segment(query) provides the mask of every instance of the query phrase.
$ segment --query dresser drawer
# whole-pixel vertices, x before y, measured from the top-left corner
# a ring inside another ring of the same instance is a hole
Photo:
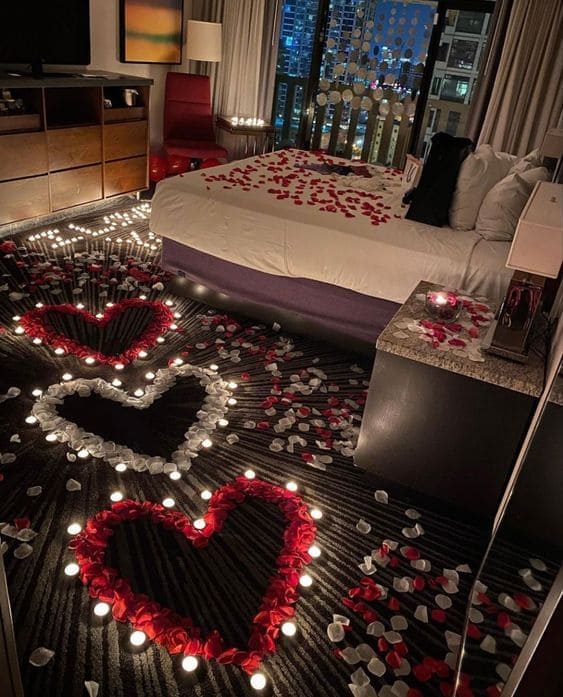
[[[49,213],[49,194],[48,175],[20,179],[0,183],[0,224],[4,224]]]
[[[48,131],[48,153],[50,170],[54,171],[98,163],[102,161],[102,133],[101,126],[86,126],[60,129]]]
[[[32,176],[46,173],[48,169],[47,160],[47,154],[46,137],[44,132],[32,133],[4,135],[0,136],[0,181]]]
[[[105,163],[104,195],[108,197],[122,193],[127,193],[141,190],[147,188],[147,159],[145,156]]]
[[[77,205],[102,198],[102,165],[97,165],[50,174],[52,210],[57,210]]]
[[[104,159],[107,161],[129,158],[137,156],[146,155],[147,151],[147,121],[131,123],[107,124],[104,127]]]

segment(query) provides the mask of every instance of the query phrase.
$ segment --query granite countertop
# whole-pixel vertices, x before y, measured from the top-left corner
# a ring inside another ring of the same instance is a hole
[[[48,70],[44,77],[34,77],[30,74],[22,73],[19,77],[13,75],[20,71],[0,72],[0,88],[12,89],[19,88],[83,87],[94,86],[140,86],[153,84],[153,79],[136,76],[113,73],[105,71],[93,71],[85,70],[78,72],[59,72],[50,75]]]
[[[428,290],[442,290],[443,286],[427,282],[421,281],[378,338],[376,346],[378,350],[423,363],[531,396],[539,397],[543,389],[544,383],[545,360],[532,350],[527,364],[521,364],[481,351],[479,347],[479,339],[473,340],[469,354],[465,349],[442,350],[433,347],[431,343],[422,339],[425,330],[414,331],[419,320],[432,320],[425,308],[424,301],[421,296],[425,296]],[[464,308],[458,322],[470,319]],[[484,297],[474,299],[486,303],[494,310]],[[486,334],[486,329],[481,329],[481,335]]]

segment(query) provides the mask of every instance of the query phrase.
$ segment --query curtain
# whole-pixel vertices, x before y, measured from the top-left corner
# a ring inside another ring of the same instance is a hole
[[[496,0],[493,14],[490,21],[488,37],[484,52],[481,58],[481,68],[475,90],[471,100],[471,105],[465,135],[475,142],[478,140],[483,124],[493,88],[501,57],[506,33],[514,0]]]
[[[191,18],[204,21],[222,22],[223,54],[220,64],[190,61],[187,68],[190,72],[209,75],[212,84],[214,113],[218,115],[235,115],[262,118],[269,122],[271,115],[279,34],[277,27],[279,17],[278,2],[273,0],[191,0]]]
[[[514,0],[509,20],[498,69],[480,135],[479,143],[490,143],[494,149],[522,156],[540,145],[547,130],[557,125],[560,120],[563,107],[563,86],[561,79],[563,68],[563,54],[561,47],[563,40],[563,3],[559,0]]]

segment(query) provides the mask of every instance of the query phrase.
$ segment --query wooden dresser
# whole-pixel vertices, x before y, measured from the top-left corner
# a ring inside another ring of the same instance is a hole
[[[0,91],[8,90],[12,98],[23,102],[26,113],[0,116],[0,225],[48,214],[66,208],[144,189],[148,187],[149,104],[151,80],[137,77],[98,72],[87,76],[46,76],[42,78],[0,76]],[[136,105],[126,106],[124,90],[135,90]]]

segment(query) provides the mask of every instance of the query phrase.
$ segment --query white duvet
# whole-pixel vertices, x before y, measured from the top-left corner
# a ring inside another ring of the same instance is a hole
[[[402,192],[400,174],[377,166],[368,166],[370,177],[321,173],[304,168],[311,164],[319,165],[319,156],[304,151],[286,150],[172,178],[159,183],[153,199],[151,229],[160,235],[224,260],[270,274],[311,279],[335,285],[368,295],[402,303],[421,279],[454,287],[498,301],[503,295],[512,272],[504,267],[510,243],[483,240],[476,232],[434,227],[404,219],[406,208],[401,204]],[[379,205],[377,216],[388,215],[385,222],[374,223],[364,210],[375,202]],[[349,161],[326,157],[331,163],[350,165]],[[335,199],[342,208],[331,205]]]

